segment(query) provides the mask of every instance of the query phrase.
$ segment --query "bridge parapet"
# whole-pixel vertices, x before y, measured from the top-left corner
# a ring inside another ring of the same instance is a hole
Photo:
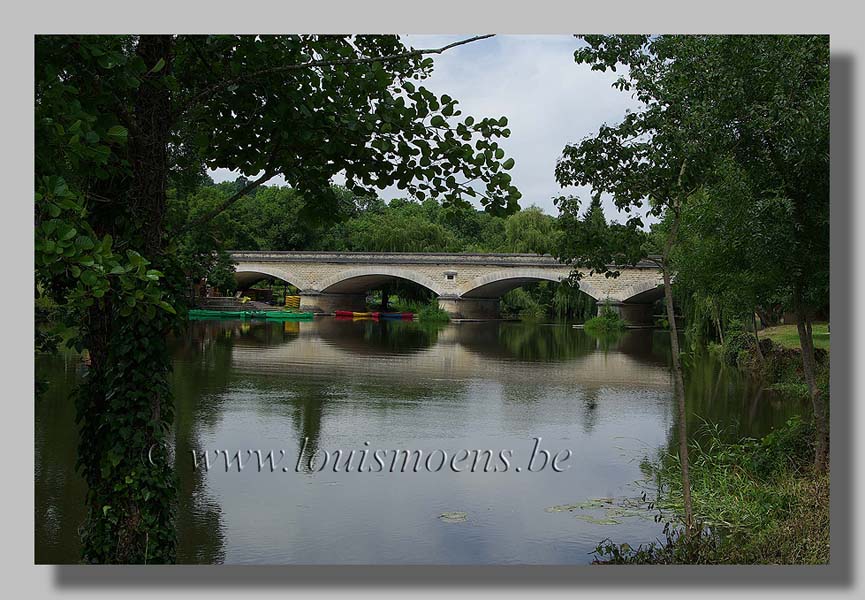
[[[567,266],[548,254],[542,255],[531,253],[420,253],[398,252],[340,252],[318,251],[230,251],[229,253],[235,262],[257,262],[298,263],[310,262],[348,264],[470,264],[476,265],[514,267],[525,266],[554,267],[567,270]],[[651,258],[640,261],[636,266],[626,268],[657,270],[659,266]]]

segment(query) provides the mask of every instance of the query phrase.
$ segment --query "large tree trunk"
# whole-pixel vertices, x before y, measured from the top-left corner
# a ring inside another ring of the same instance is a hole
[[[669,322],[674,383],[674,393],[677,405],[677,423],[679,447],[679,454],[682,482],[684,516],[686,528],[686,535],[690,537],[694,530],[694,522],[689,471],[689,457],[684,379],[680,356],[680,350],[678,338],[678,330],[675,317],[669,265],[669,259],[675,240],[679,224],[678,210],[674,214],[674,221],[666,241],[662,262],[662,267],[665,303],[667,316]]]
[[[689,472],[689,458],[684,380],[681,362],[677,328],[674,310],[669,269],[665,261],[662,267],[663,271],[665,301],[667,317],[670,324],[670,334],[674,381],[674,389],[677,405],[677,424],[679,443],[679,456],[681,468],[683,495],[684,515],[687,533],[690,535],[694,527],[694,523]]]
[[[803,371],[811,399],[814,416],[815,432],[815,469],[819,472],[825,472],[829,465],[829,439],[828,418],[825,400],[816,383],[816,363],[814,352],[811,319],[803,302],[801,292],[798,287],[794,291],[794,307],[803,363]]]
[[[165,440],[174,418],[168,380],[170,363],[164,339],[173,319],[161,310],[149,317],[140,305],[130,310],[108,294],[103,303],[92,306],[82,327],[92,363],[78,397],[78,417],[81,424],[79,463],[88,488],[88,515],[83,534],[84,560],[93,563],[127,563],[174,562],[177,539],[173,521],[175,490],[172,465],[164,453]],[[172,40],[171,36],[141,36],[136,51],[150,70],[163,59],[165,66],[143,76],[133,104],[127,155],[132,173],[126,190],[94,215],[103,234],[110,232],[168,276],[161,283],[170,300],[176,278],[164,256],[164,224],[168,170],[167,153],[171,120],[169,91],[162,80],[170,71]]]
[[[717,333],[721,344],[723,347],[724,341],[723,328],[721,322],[717,301],[713,297],[712,302],[713,312],[713,316],[716,328]]]
[[[756,314],[755,310],[752,310],[752,324],[756,348],[757,355],[762,364],[764,361],[764,357],[760,346],[760,342],[756,318]]]

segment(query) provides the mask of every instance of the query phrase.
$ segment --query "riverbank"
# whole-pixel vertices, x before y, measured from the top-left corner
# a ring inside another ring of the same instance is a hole
[[[810,423],[793,418],[783,427],[760,439],[746,439],[733,443],[724,443],[717,430],[707,431],[709,442],[692,444],[690,469],[694,510],[702,531],[688,540],[675,525],[682,510],[682,493],[678,455],[667,454],[653,472],[660,488],[656,506],[664,519],[674,515],[664,541],[635,549],[606,540],[596,550],[597,564],[824,564],[829,562],[829,475],[813,473],[813,431]]]
[[[760,337],[765,337],[782,346],[787,348],[798,349],[800,344],[797,327],[795,324],[788,324],[769,327],[759,332]],[[812,326],[812,335],[815,348],[826,350],[828,351],[830,347],[830,335],[828,323],[814,323]]]
[[[705,423],[690,445],[690,471],[693,508],[701,532],[688,538],[682,534],[683,494],[678,453],[667,453],[649,468],[657,485],[657,498],[653,506],[660,511],[660,518],[668,521],[665,539],[636,549],[607,540],[597,546],[595,562],[599,564],[826,564],[829,560],[829,473],[816,473],[814,467],[814,430],[811,420],[797,417],[759,439],[747,438],[728,443],[717,425]],[[771,338],[763,333],[759,349],[752,333],[744,332],[728,335],[723,345],[714,345],[711,350],[728,364],[762,380],[763,387],[784,401],[808,398],[808,391],[803,379],[801,351],[773,338],[787,336],[788,332],[779,329]],[[829,361],[826,349],[817,349],[817,386],[829,401]]]

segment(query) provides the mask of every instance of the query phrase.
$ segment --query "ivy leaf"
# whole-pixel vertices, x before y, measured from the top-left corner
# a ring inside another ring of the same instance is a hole
[[[151,69],[149,72],[151,74],[160,72],[164,67],[165,65],[165,60],[161,57],[157,62]]]
[[[119,143],[126,143],[128,136],[128,130],[124,127],[119,125],[115,125],[108,129],[106,136],[109,140]]]

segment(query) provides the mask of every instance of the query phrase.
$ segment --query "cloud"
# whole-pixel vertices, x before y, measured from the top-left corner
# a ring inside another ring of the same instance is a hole
[[[564,146],[594,134],[603,123],[616,123],[624,116],[626,109],[635,109],[639,105],[632,97],[611,87],[618,74],[593,71],[586,65],[576,65],[572,55],[580,42],[570,35],[500,35],[493,38],[458,47],[436,56],[433,74],[422,84],[438,94],[446,93],[458,100],[462,115],[507,117],[512,134],[500,144],[517,163],[511,172],[513,182],[523,194],[520,204],[525,207],[535,204],[551,215],[557,213],[551,198],[564,194],[577,194],[587,202],[590,190],[574,188],[562,189],[555,180],[554,168]],[[406,44],[418,48],[435,48],[468,36],[458,35],[408,35],[403,37]],[[608,219],[621,218],[610,197],[605,197],[602,202]],[[396,188],[383,191],[382,196],[388,199],[404,195]],[[234,178],[233,174],[224,171],[213,174],[217,181]]]
[[[511,172],[514,183],[523,194],[520,204],[524,207],[534,204],[551,214],[557,214],[551,198],[564,194],[577,194],[587,202],[590,194],[589,189],[561,188],[555,180],[554,171],[556,162],[566,144],[576,142],[596,132],[603,123],[616,123],[624,116],[626,109],[635,109],[640,105],[630,95],[613,89],[611,85],[620,74],[592,71],[587,65],[577,65],[572,57],[580,42],[572,36],[556,35],[499,35],[494,38],[459,47],[435,57],[435,71],[424,85],[438,93],[447,93],[459,100],[463,113],[478,116],[508,116],[511,137],[500,143],[507,153],[515,158],[516,165]],[[405,36],[405,42],[415,47],[438,47],[464,36]],[[621,218],[610,197],[604,197],[603,202],[607,218]]]

